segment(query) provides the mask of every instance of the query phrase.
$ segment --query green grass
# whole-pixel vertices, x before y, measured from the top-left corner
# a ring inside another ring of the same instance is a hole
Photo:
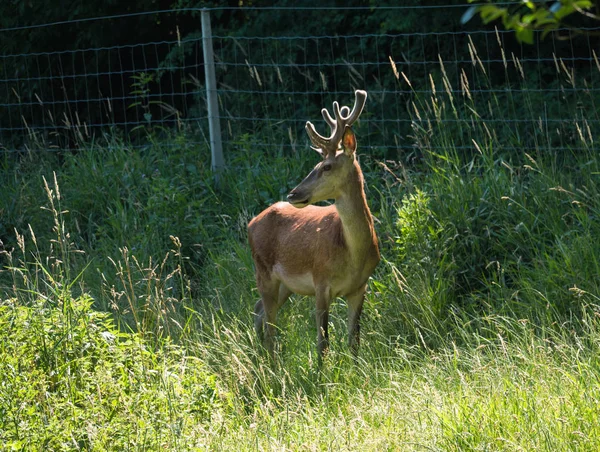
[[[246,235],[247,220],[295,186],[317,160],[314,153],[266,155],[256,148],[259,138],[245,137],[228,156],[230,165],[216,185],[207,165],[208,149],[187,144],[184,136],[152,141],[146,148],[131,149],[125,143],[87,144],[78,154],[2,156],[0,179],[5,195],[0,200],[1,273],[0,330],[0,443],[8,450],[591,450],[600,449],[600,224],[600,189],[597,145],[581,114],[564,107],[565,118],[575,118],[561,129],[560,138],[573,152],[555,152],[555,131],[535,131],[536,151],[523,152],[508,123],[487,123],[477,112],[485,99],[452,98],[440,90],[430,98],[415,98],[414,151],[393,161],[363,154],[361,159],[384,258],[372,278],[363,316],[363,338],[357,363],[346,350],[345,302],[336,300],[331,312],[331,351],[320,371],[317,365],[313,300],[295,296],[280,312],[277,358],[272,363],[263,352],[253,332],[252,307],[257,297]],[[505,100],[489,99],[493,114],[522,108],[536,118],[536,97],[526,105],[504,105]],[[471,139],[472,150],[455,145],[455,134]],[[452,128],[439,119],[455,118]]]

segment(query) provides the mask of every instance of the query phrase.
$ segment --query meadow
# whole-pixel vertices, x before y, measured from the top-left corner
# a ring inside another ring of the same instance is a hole
[[[383,258],[372,277],[363,315],[361,347],[357,363],[347,354],[344,300],[335,302],[330,319],[331,350],[320,370],[317,364],[313,299],[294,296],[280,312],[277,357],[272,362],[261,349],[253,330],[252,308],[257,297],[245,226],[252,216],[287,193],[318,160],[314,151],[261,153],[254,136],[246,136],[228,153],[228,166],[216,181],[209,167],[209,147],[189,144],[186,135],[149,132],[146,146],[132,146],[117,136],[96,142],[86,142],[74,153],[51,153],[35,149],[0,156],[0,238],[3,242],[0,313],[0,442],[6,450],[564,450],[600,449],[600,223],[600,187],[594,91],[572,91],[560,109],[566,123],[556,130],[543,120],[544,101],[523,82],[511,88],[522,96],[478,100],[466,85],[460,98],[452,94],[442,74],[429,96],[415,95],[406,106],[414,113],[410,152],[372,155],[359,151]],[[518,136],[506,113],[519,110],[540,123],[526,137]],[[455,146],[457,136],[468,137],[472,147]]]

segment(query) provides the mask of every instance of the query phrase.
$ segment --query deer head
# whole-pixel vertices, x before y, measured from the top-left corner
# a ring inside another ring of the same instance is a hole
[[[340,107],[336,100],[333,104],[333,118],[324,107],[321,112],[323,117],[330,127],[332,133],[327,138],[316,132],[314,125],[310,121],[306,125],[306,130],[314,148],[323,158],[300,184],[291,191],[287,198],[288,202],[299,209],[311,204],[328,199],[337,199],[341,194],[349,174],[353,171],[357,145],[356,138],[351,128],[352,124],[358,119],[365,105],[367,93],[359,89],[355,93],[355,102],[352,111],[346,106]]]

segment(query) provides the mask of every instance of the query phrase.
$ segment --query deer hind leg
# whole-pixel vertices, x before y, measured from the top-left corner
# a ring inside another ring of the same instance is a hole
[[[366,285],[356,292],[346,297],[348,306],[348,337],[349,347],[353,355],[356,357],[358,353],[358,349],[360,342],[360,318],[362,311],[366,289]]]
[[[257,334],[270,354],[273,355],[274,349],[275,324],[278,310],[289,297],[291,293],[279,280],[271,280],[266,283],[259,284],[259,291],[261,295],[261,299],[256,304],[254,309],[255,315],[254,323]]]

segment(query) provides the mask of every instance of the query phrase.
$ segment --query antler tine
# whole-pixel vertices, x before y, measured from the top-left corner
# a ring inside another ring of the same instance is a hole
[[[346,127],[350,127],[358,118],[362,112],[365,104],[367,95],[366,91],[356,90],[355,93],[355,103],[351,112],[349,106],[344,106],[340,108],[338,103],[334,102],[333,107],[336,120],[336,127],[329,141],[334,153],[345,131]]]
[[[362,90],[355,90],[355,103],[351,112],[342,118],[345,122],[345,126],[351,126],[358,118],[362,112],[364,108],[366,102],[367,96],[367,92]],[[343,110],[348,112],[349,108],[345,106]]]
[[[328,124],[332,130],[334,130],[336,125],[336,120],[333,118],[331,116],[326,108],[323,108],[321,111],[323,117]]]
[[[310,140],[315,147],[315,148],[324,149],[327,147],[328,141],[326,138],[317,133],[315,128],[313,124],[308,120],[305,127]]]
[[[328,144],[326,152],[329,153],[336,153],[337,148],[345,129],[345,126],[342,113],[340,112],[344,111],[345,107],[340,108],[338,101],[333,101],[333,110],[334,118],[331,118],[327,112],[327,114],[332,121],[331,127],[332,133],[328,140],[327,139]]]
[[[362,112],[366,101],[367,95],[366,91],[360,90],[355,90],[355,102],[351,113],[350,108],[346,106],[340,107],[337,101],[333,101],[333,110],[334,116],[333,118],[325,108],[321,109],[322,116],[331,128],[331,136],[327,138],[317,133],[313,124],[309,120],[306,124],[306,130],[313,145],[317,148],[321,149],[326,155],[331,152],[335,152],[343,134],[345,132],[345,128],[351,126],[358,118]]]
[[[306,130],[312,143],[316,148],[320,149],[327,155],[331,150],[333,141],[335,141],[337,134],[338,119],[340,115],[339,103],[333,102],[334,118],[330,114],[325,107],[321,111],[323,117],[330,127],[331,131],[331,134],[329,138],[324,137],[317,132],[314,126],[310,121],[306,123]],[[333,145],[337,148],[337,142]]]

